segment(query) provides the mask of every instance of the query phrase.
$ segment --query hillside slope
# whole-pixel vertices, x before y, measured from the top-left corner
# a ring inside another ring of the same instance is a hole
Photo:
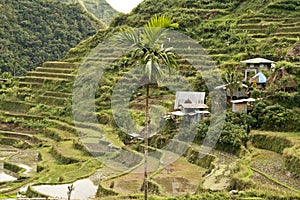
[[[96,55],[85,62],[87,69],[93,69],[88,61],[95,61],[99,58],[107,62],[115,62],[104,72],[95,94],[95,101],[96,113],[89,112],[89,108],[82,109],[85,115],[81,118],[73,119],[72,97],[82,95],[74,91],[74,81],[80,63],[75,64],[62,62],[47,62],[20,80],[20,87],[3,95],[0,104],[0,121],[4,143],[18,147],[34,148],[39,151],[40,160],[36,163],[37,169],[25,181],[2,184],[0,190],[6,194],[15,193],[18,188],[32,182],[42,184],[58,184],[68,183],[89,175],[97,169],[100,165],[94,161],[90,163],[91,157],[87,156],[86,146],[92,155],[118,163],[119,167],[135,169],[135,173],[122,174],[110,171],[104,167],[100,171],[103,177],[99,185],[98,197],[102,199],[106,195],[141,193],[142,182],[140,172],[142,160],[141,152],[143,145],[135,142],[115,126],[111,107],[112,91],[120,78],[135,65],[127,56],[115,60],[113,56],[114,49],[103,47]],[[224,3],[216,3],[212,1],[181,1],[177,0],[166,8],[167,2],[145,1],[132,14],[119,16],[108,30],[102,30],[71,50],[65,59],[71,61],[80,61],[94,47],[106,37],[126,23],[132,26],[142,26],[147,18],[156,13],[169,13],[181,26],[180,31],[189,35],[202,44],[220,66],[235,65],[241,59],[257,55],[266,56],[279,60],[284,58],[284,52],[297,44],[298,8],[295,2],[295,11],[289,11],[292,6],[282,9],[278,7],[282,1],[275,1],[271,4],[262,0],[260,5],[255,1],[221,1]],[[217,151],[201,160],[197,158],[199,147],[195,142],[186,152],[186,159],[181,159],[161,171],[157,170],[151,176],[151,185],[158,189],[154,191],[158,196],[200,194],[192,198],[196,199],[205,198],[203,192],[208,191],[210,199],[225,199],[255,197],[271,199],[299,199],[298,179],[288,178],[287,172],[281,162],[284,158],[288,158],[285,162],[292,160],[297,164],[298,160],[297,145],[286,145],[286,140],[281,138],[271,138],[274,143],[284,142],[286,151],[272,152],[259,149],[260,145],[266,149],[266,143],[274,144],[266,140],[269,133],[261,140],[258,132],[257,140],[265,143],[253,142],[254,147],[238,161],[236,156]],[[133,99],[130,103],[133,118],[137,120],[138,125],[143,126],[144,90],[140,89],[132,94]],[[174,100],[173,95],[161,88],[153,88],[150,101],[153,104],[171,108]],[[182,59],[179,72],[197,85],[204,86],[201,77]],[[159,143],[168,143],[169,132],[153,137],[149,144],[159,152]],[[165,154],[158,152],[157,157],[149,155],[154,166],[164,163]],[[129,89],[135,76],[125,76],[123,87]],[[87,123],[89,116],[96,116],[100,123]],[[187,146],[179,139],[173,143],[179,149]],[[228,193],[232,189],[240,190],[238,196],[233,196]],[[271,171],[266,167],[265,160],[272,161]],[[89,101],[87,93],[82,93],[84,103]],[[8,132],[7,126],[18,126],[15,130]],[[11,157],[4,160],[12,162],[17,158]],[[211,194],[211,190],[221,190],[220,193]],[[227,124],[231,124],[238,116],[229,120]],[[290,165],[292,170],[298,169],[296,165]],[[274,47],[279,47],[278,54],[275,53]],[[21,126],[30,127],[30,130],[20,128]],[[227,131],[236,133],[237,128]],[[34,143],[33,135],[39,140]],[[85,147],[78,141],[79,136]],[[279,171],[286,175],[280,177]],[[88,87],[88,81],[82,80]],[[21,144],[20,139],[27,138]],[[177,13],[183,15],[176,18]],[[228,191],[221,192],[225,187]],[[24,176],[21,172],[18,177]],[[228,177],[231,172],[231,181]],[[106,199],[115,198],[110,196]]]
[[[300,23],[299,2],[294,0],[282,0],[268,1],[264,0],[256,1],[252,0],[242,1],[235,0],[215,1],[203,0],[199,1],[191,0],[177,0],[171,1],[145,0],[129,14],[119,14],[112,22],[110,32],[120,26],[125,25],[136,27],[141,27],[152,16],[156,14],[165,14],[170,16],[180,25],[179,30],[183,32],[199,42],[208,52],[216,63],[221,66],[239,65],[239,61],[257,56],[275,60],[276,61],[287,59],[298,62],[299,58],[295,57],[286,57],[287,53],[299,42]],[[103,36],[107,35],[102,32],[97,35],[90,38],[71,50],[65,58],[69,60],[78,60],[78,54],[85,55],[84,51],[94,47],[103,40]]]
[[[0,62],[1,71],[9,71],[17,75],[24,74],[27,70],[31,70],[48,60],[55,60],[59,59],[72,47],[82,40],[96,33],[96,30],[104,27],[102,23],[86,13],[79,4],[68,4],[55,1],[38,0],[28,1],[18,1],[18,4],[11,0],[5,0],[0,2],[0,55],[1,53]]]
[[[107,0],[60,0],[63,2],[79,2],[83,7],[85,9],[93,15],[104,22],[107,25],[109,25],[111,21],[118,13],[118,11],[117,11],[110,6],[106,1]]]

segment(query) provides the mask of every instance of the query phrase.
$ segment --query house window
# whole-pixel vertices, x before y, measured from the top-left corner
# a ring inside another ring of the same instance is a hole
[[[264,68],[266,66],[264,64],[260,64],[260,68]]]

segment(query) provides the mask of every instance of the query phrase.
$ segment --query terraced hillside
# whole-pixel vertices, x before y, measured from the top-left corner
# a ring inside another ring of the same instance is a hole
[[[298,58],[286,57],[287,52],[293,48],[299,41],[299,33],[298,22],[300,17],[298,12],[281,7],[283,0],[271,1],[254,1],[250,0],[246,1],[228,1],[216,2],[203,0],[198,2],[192,1],[176,1],[168,2],[160,1],[158,2],[145,0],[129,14],[121,14],[115,18],[111,25],[111,31],[115,31],[114,27],[118,27],[124,24],[135,27],[141,27],[149,18],[155,14],[164,14],[173,17],[174,21],[179,23],[179,29],[200,43],[207,51],[218,65],[222,66],[239,65],[239,61],[257,56],[272,59],[276,61],[287,59],[292,60],[296,62]],[[73,60],[72,55],[78,55],[83,51],[88,51],[102,41],[106,34],[100,33],[95,37],[91,38],[70,51],[66,57],[67,60]],[[292,1],[290,4],[297,6],[297,2]],[[76,60],[81,59],[77,57]]]
[[[140,196],[143,183],[142,177],[143,171],[143,156],[140,151],[143,146],[136,146],[136,143],[127,138],[120,137],[120,130],[113,128],[112,124],[108,124],[110,116],[104,114],[109,112],[109,100],[99,101],[97,115],[100,123],[91,123],[87,117],[74,122],[69,109],[71,100],[74,77],[74,72],[78,71],[79,64],[62,62],[46,62],[34,72],[29,72],[27,76],[20,78],[20,86],[18,93],[19,102],[14,99],[7,99],[5,103],[1,103],[2,116],[1,120],[2,144],[14,146],[14,150],[4,146],[8,154],[3,155],[5,169],[14,172],[14,176],[23,181],[5,183],[1,185],[1,192],[5,194],[14,193],[26,185],[28,195],[36,196],[38,187],[34,184],[54,184],[59,185],[90,176],[97,171],[103,177],[97,181],[99,185],[97,196],[102,199],[106,197],[113,198],[118,194]],[[277,177],[277,172],[263,171],[268,164],[263,163],[255,152],[264,150],[258,149],[251,154],[253,166],[249,166],[238,159],[237,155],[230,154],[215,150],[211,154],[205,155],[201,154],[203,148],[196,144],[189,147],[184,138],[179,137],[168,142],[170,148],[158,149],[151,147],[152,151],[149,155],[151,173],[150,192],[161,197],[173,195],[178,196],[188,194],[196,194],[200,191],[213,191],[225,198],[233,197],[223,190],[235,189],[244,190],[238,195],[255,196],[267,195],[258,188],[264,176],[268,184],[267,189],[272,191],[269,196],[285,196],[298,197],[298,190],[296,186],[298,179],[282,180]],[[116,80],[126,73],[113,64],[107,71],[105,78],[98,87],[102,89],[112,87],[108,83],[117,69],[120,73]],[[110,57],[112,49],[107,48],[98,52],[98,61],[105,60],[111,61],[115,58]],[[176,150],[186,149],[184,156],[167,166],[161,165],[178,156],[171,146],[176,146]],[[249,182],[250,187],[244,188],[244,178],[249,178],[247,173],[255,173]],[[131,108],[136,112],[140,112],[138,97],[133,103]],[[279,156],[270,152],[263,155],[275,157]],[[211,63],[198,60],[192,62],[205,63],[210,67]],[[189,59],[189,52],[193,52],[192,48],[183,55]],[[124,80],[124,86],[129,83],[128,87],[130,88],[130,80]],[[286,172],[283,166],[277,163],[282,172]],[[257,195],[252,194],[253,189],[259,191]],[[126,58],[116,59],[116,64]],[[88,67],[88,59],[82,67]],[[101,164],[94,158],[97,158],[106,165]],[[158,99],[153,99],[153,103],[158,103]],[[250,167],[250,171],[244,171],[246,167]],[[47,193],[39,192],[39,196]],[[95,56],[91,58],[95,63]],[[98,99],[105,98],[99,95]],[[170,97],[163,100],[169,101]],[[269,161],[264,157],[264,162]],[[165,96],[171,96],[167,92]],[[29,163],[25,160],[33,160]],[[283,193],[281,187],[285,188]]]
[[[288,13],[281,19],[273,13],[274,9],[283,9],[273,6],[283,1],[273,1],[273,5],[263,0],[260,5],[255,1],[223,1],[217,3],[213,1],[174,1],[174,3],[149,0],[140,5],[132,14],[119,16],[108,30],[102,30],[70,51],[65,60],[73,62],[47,62],[25,76],[19,78],[19,87],[13,88],[1,96],[0,109],[0,140],[1,144],[0,167],[2,159],[5,174],[10,175],[15,179],[0,184],[0,194],[14,194],[24,187],[28,196],[43,196],[52,195],[38,191],[38,186],[53,185],[65,187],[79,179],[83,179],[92,175],[98,188],[96,196],[101,199],[111,199],[142,198],[143,172],[143,142],[130,137],[125,131],[117,126],[116,116],[121,115],[125,119],[132,117],[136,124],[125,124],[125,129],[142,131],[144,124],[143,114],[145,94],[143,87],[136,87],[133,83],[140,77],[132,71],[135,64],[120,47],[102,46],[92,55],[89,51],[124,23],[135,26],[142,24],[153,14],[164,12],[171,15],[182,25],[180,30],[192,37],[197,45],[189,44],[187,40],[178,41],[170,37],[167,45],[183,47],[178,49],[179,75],[191,82],[193,89],[200,91],[208,91],[203,76],[195,69],[199,66],[203,69],[211,69],[214,63],[223,67],[239,63],[240,59],[255,56],[271,56],[275,59],[280,59],[279,55],[274,54],[274,47],[280,46],[284,53],[297,42],[296,30],[290,35],[281,35],[288,26],[298,25],[290,20],[298,16],[297,12]],[[216,150],[208,154],[206,147],[201,146],[200,136],[196,135],[197,140],[190,140],[185,133],[196,132],[191,126],[173,138],[177,123],[150,137],[149,158],[150,177],[149,186],[151,195],[156,195],[155,199],[162,199],[170,196],[199,199],[217,199],[262,198],[299,199],[299,133],[270,133],[253,131],[250,136],[243,130],[247,140],[251,138],[246,148],[242,146],[239,153],[234,154]],[[151,114],[157,114],[161,107],[172,110],[175,94],[164,85],[151,88],[150,104],[155,104]],[[197,48],[198,42],[205,47],[211,56],[212,60],[204,54],[195,56],[202,48]],[[179,79],[173,84],[179,89],[185,90],[187,85]],[[130,112],[123,115],[123,104],[127,97]],[[124,95],[115,87],[119,84],[126,89]],[[119,106],[116,114],[112,109],[112,103]],[[235,119],[226,124],[244,118],[238,114]],[[285,29],[273,29],[273,23]],[[185,48],[179,43],[188,44],[190,48]],[[212,86],[221,84],[213,80]],[[234,124],[243,128],[247,124]],[[228,138],[230,143],[238,138]],[[228,130],[236,133],[237,128]],[[265,45],[264,50],[257,51]],[[227,149],[233,151],[230,145]]]
[[[67,109],[71,99],[71,87],[74,76],[72,74],[78,65],[69,63],[55,62],[48,62],[34,72],[29,72],[27,76],[20,79],[20,87],[15,94],[16,96],[1,102],[1,124],[0,128],[2,149],[7,149],[7,154],[1,156],[4,161],[4,169],[9,170],[18,181],[1,184],[1,194],[14,193],[22,188],[28,191],[29,196],[34,194],[34,192],[29,192],[31,185],[39,183],[66,183],[75,181],[79,178],[90,176],[102,165],[94,159],[90,157],[88,153],[78,140],[78,132],[72,121],[62,117],[70,114]],[[92,131],[83,127],[79,130],[83,133]],[[81,168],[80,172],[75,172]]]

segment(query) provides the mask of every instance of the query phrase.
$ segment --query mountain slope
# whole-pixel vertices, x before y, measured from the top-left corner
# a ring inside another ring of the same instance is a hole
[[[164,0],[160,1],[156,0],[145,0],[129,14],[119,14],[112,22],[110,32],[114,31],[123,25],[138,27],[142,27],[150,17],[156,14],[160,15],[165,14],[170,16],[180,25],[179,30],[183,32],[199,42],[208,52],[216,63],[221,66],[239,65],[239,61],[257,56],[264,57],[277,61],[285,59],[287,54],[299,40],[300,26],[298,22],[300,18],[299,5],[298,1],[292,0],[280,0],[270,1],[262,0],[258,1],[250,0],[243,1],[233,0],[217,1],[203,0],[199,1],[191,0],[178,0],[170,1]],[[98,35],[83,42],[75,48],[70,51],[66,58],[71,60],[72,55],[76,55],[76,52],[83,54],[82,49],[87,50],[102,41],[104,33],[99,33]],[[292,61],[298,61],[300,58],[292,58]]]
[[[110,6],[106,1],[107,0],[61,0],[59,1],[66,2],[79,2],[81,6],[93,15],[104,22],[107,25],[109,25],[111,21],[118,13],[118,11],[117,11]]]
[[[82,40],[96,33],[96,30],[104,27],[102,23],[88,15],[79,4],[68,4],[55,1],[38,0],[28,1],[18,1],[18,4],[11,0],[5,0],[0,3],[0,62],[1,71],[16,71],[16,74],[24,74],[26,70],[32,70],[37,66],[48,60],[55,60],[59,59],[72,47]]]

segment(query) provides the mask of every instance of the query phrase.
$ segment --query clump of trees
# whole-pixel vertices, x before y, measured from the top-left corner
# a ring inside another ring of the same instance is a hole
[[[228,111],[226,115],[226,119],[221,133],[217,143],[217,148],[232,152],[234,152],[238,151],[241,147],[245,145],[249,138],[250,128],[251,128],[249,124],[251,117],[243,113],[234,113],[230,111]],[[203,121],[200,122],[198,127],[196,135],[194,139],[194,143],[198,144],[202,144],[203,139],[207,136],[208,129],[214,127],[210,127],[210,121],[212,121],[208,118]]]
[[[256,129],[260,129],[270,131],[299,131],[300,129],[300,115],[299,111],[289,109],[285,107],[284,107],[277,103],[275,104],[269,104],[268,102],[264,101],[260,101],[255,104],[253,111],[251,113],[252,120],[251,122],[251,126]]]

